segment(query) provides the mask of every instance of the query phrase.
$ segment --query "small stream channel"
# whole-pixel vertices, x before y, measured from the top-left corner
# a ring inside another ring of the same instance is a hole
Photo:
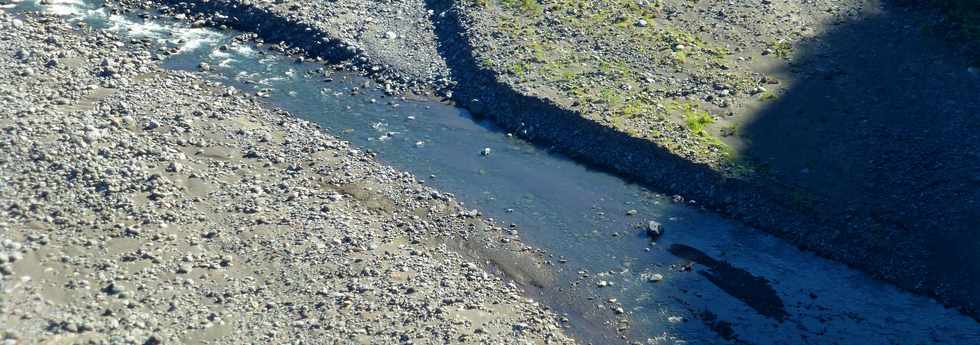
[[[111,15],[97,3],[56,0],[45,3],[23,2],[2,6],[11,11],[40,10],[86,22],[94,28],[149,40],[162,47],[179,47],[179,53],[164,58],[164,68],[197,71],[201,62],[211,66],[210,77],[249,92],[260,92],[270,104],[326,127],[330,133],[376,153],[381,160],[401,170],[410,172],[504,225],[513,224],[525,242],[553,254],[552,267],[559,276],[557,284],[532,291],[532,296],[572,320],[568,332],[584,341],[604,344],[624,342],[613,333],[619,305],[631,320],[627,339],[653,344],[980,344],[980,324],[929,299],[911,294],[869,278],[859,272],[799,250],[774,237],[700,210],[695,201],[678,202],[603,172],[593,170],[510,135],[454,106],[433,101],[404,100],[383,95],[368,79],[341,72],[325,72],[322,64],[306,63],[232,40],[233,32],[188,27],[186,23]],[[650,220],[662,223],[664,235],[652,244],[645,230]]]

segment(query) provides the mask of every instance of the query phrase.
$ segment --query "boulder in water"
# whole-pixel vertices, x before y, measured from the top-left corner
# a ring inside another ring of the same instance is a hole
[[[659,238],[663,233],[663,229],[661,223],[652,220],[648,222],[647,233],[648,235],[655,240]]]

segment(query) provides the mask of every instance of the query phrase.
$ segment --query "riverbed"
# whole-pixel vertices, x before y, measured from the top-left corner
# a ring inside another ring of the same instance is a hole
[[[269,104],[321,125],[334,135],[377,154],[378,159],[400,170],[410,172],[516,233],[526,243],[551,254],[551,268],[561,277],[552,285],[526,286],[531,297],[568,316],[568,332],[586,342],[609,343],[622,342],[615,331],[620,328],[628,340],[662,344],[689,343],[954,344],[980,343],[980,324],[927,298],[907,293],[847,267],[800,250],[776,238],[702,210],[697,201],[660,194],[606,173],[592,170],[565,157],[526,142],[453,105],[431,99],[414,99],[388,96],[370,80],[320,63],[303,62],[233,38],[239,33],[192,27],[184,22],[112,14],[99,4],[77,1],[51,1],[44,5],[32,1],[7,5],[11,11],[40,10],[81,20],[96,28],[147,40],[176,53],[161,55],[165,68],[203,72],[215,79],[266,99]],[[650,237],[651,221],[659,224],[663,235]]]

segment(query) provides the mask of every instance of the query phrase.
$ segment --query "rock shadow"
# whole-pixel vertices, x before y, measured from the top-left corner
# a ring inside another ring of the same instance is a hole
[[[708,268],[708,270],[700,270],[698,273],[731,296],[738,299],[762,315],[781,322],[788,316],[783,301],[769,283],[768,279],[756,276],[745,270],[734,266],[724,261],[716,260],[698,249],[682,244],[672,244],[667,251],[678,257],[695,262]]]

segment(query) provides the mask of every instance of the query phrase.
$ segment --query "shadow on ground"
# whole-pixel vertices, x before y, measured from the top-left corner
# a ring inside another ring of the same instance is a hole
[[[915,18],[928,16],[907,13],[905,8],[888,7],[886,12],[852,23],[842,24],[801,46],[789,90],[754,117],[740,133],[749,144],[742,153],[761,162],[769,177],[747,180],[727,178],[708,167],[687,161],[648,141],[634,138],[597,124],[546,99],[525,95],[497,80],[495,72],[481,66],[465,33],[467,16],[453,7],[453,0],[426,0],[439,42],[439,49],[458,85],[452,98],[475,114],[490,117],[507,130],[601,170],[610,171],[661,192],[688,196],[722,213],[775,234],[799,246],[853,266],[910,290],[931,295],[976,317],[975,296],[980,296],[980,264],[974,259],[980,247],[977,242],[980,142],[977,133],[979,79],[967,70],[966,60],[956,58],[943,42],[932,42]]]
[[[975,311],[974,297],[980,293],[980,228],[980,73],[968,68],[970,59],[952,49],[958,42],[942,42],[943,30],[920,8],[886,5],[883,11],[856,21],[836,25],[819,37],[802,43],[790,66],[790,87],[741,129],[742,140],[748,144],[741,154],[755,159],[777,182],[795,187],[797,201],[826,200],[820,207],[831,207],[840,217],[865,217],[876,220],[877,224],[839,229],[832,240],[853,243],[848,246],[882,253],[868,256],[881,271],[875,273],[908,288],[937,294],[949,302]]]
[[[681,244],[672,244],[668,251],[674,255],[705,266],[709,269],[697,272],[730,295],[735,297],[755,310],[760,314],[781,322],[785,320],[788,315],[785,309],[784,303],[775,290],[770,285],[768,280],[763,277],[756,276],[745,270],[734,266],[727,262],[718,260],[695,248]]]

